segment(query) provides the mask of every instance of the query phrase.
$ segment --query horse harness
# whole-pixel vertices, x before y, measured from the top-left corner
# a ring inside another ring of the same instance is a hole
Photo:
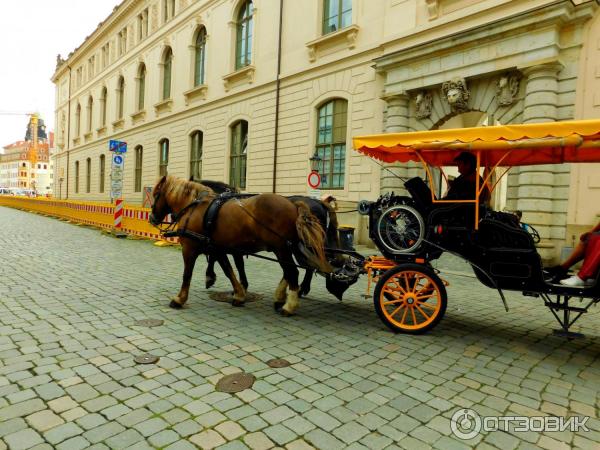
[[[228,191],[219,194],[212,199],[203,216],[203,234],[198,233],[191,231],[187,228],[191,214],[188,214],[182,227],[176,230],[172,229],[186,213],[205,201],[205,197],[211,194],[207,191],[202,191],[199,196],[177,213],[171,213],[172,222],[163,235],[166,237],[186,237],[201,241],[210,246],[212,245],[210,237],[215,230],[219,211],[224,204],[231,200],[235,200],[245,213],[249,215],[254,221],[285,241],[287,246],[293,246],[292,242],[285,238],[279,233],[260,221],[249,211],[244,206],[239,199],[250,198],[257,194],[244,194]]]

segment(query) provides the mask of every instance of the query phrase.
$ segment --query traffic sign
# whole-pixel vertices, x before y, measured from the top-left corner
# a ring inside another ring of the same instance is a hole
[[[321,183],[321,178],[318,172],[317,171],[314,171],[310,172],[307,179],[309,187],[313,189],[318,189]]]
[[[125,155],[123,152],[119,152],[115,151],[115,153],[112,158],[111,177],[111,198],[114,200],[122,198],[124,172],[124,161]]]
[[[118,153],[126,153],[127,149],[127,143],[123,141],[114,140],[110,140],[109,143],[109,151],[112,151]]]

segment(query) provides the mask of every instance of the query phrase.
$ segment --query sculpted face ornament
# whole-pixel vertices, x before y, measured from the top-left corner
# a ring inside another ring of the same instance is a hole
[[[428,117],[431,115],[432,107],[433,102],[431,93],[427,91],[420,91],[417,95],[415,99],[416,111],[415,115],[417,119],[423,119]]]
[[[462,78],[457,77],[442,84],[442,91],[448,103],[453,111],[463,111],[468,110],[468,102],[470,94],[467,88],[466,81]]]
[[[518,94],[519,88],[519,84],[521,76],[520,73],[516,72],[514,73],[506,74],[501,77],[497,82],[496,91],[496,98],[498,105],[503,106],[507,106],[513,103]]]

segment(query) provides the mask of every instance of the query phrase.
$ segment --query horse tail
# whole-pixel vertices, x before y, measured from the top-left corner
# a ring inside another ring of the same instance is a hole
[[[325,233],[317,218],[311,212],[308,206],[303,201],[295,201],[294,204],[297,208],[298,214],[296,225],[298,236],[305,247],[303,254],[313,266],[323,273],[331,273],[332,269],[325,256]]]

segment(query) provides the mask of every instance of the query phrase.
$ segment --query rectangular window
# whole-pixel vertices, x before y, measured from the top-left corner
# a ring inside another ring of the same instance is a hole
[[[76,84],[78,88],[82,86],[83,80],[83,67],[79,67],[76,71]]]
[[[242,189],[246,189],[246,169],[247,157],[248,135],[248,123],[245,121],[240,121],[233,126],[231,130],[232,134],[231,141],[230,166],[230,184],[235,187]]]
[[[191,143],[190,166],[190,176],[192,180],[197,181],[201,179],[202,169],[202,157],[203,135],[201,131],[195,131],[191,136]]]
[[[135,150],[135,171],[134,192],[141,192],[142,182],[142,175],[143,153],[143,148],[138,146]]]
[[[90,79],[90,80],[94,77],[95,73],[95,57],[93,54],[88,60],[88,79]]]
[[[342,29],[351,25],[352,19],[352,0],[324,0],[323,19],[323,27],[322,32],[324,35]]]
[[[109,61],[110,43],[107,42],[102,48],[101,51],[101,61],[102,67],[103,69],[107,67],[109,63]]]
[[[148,8],[146,8],[138,15],[137,19],[138,41],[139,42],[146,38],[148,35]]]
[[[100,163],[99,178],[100,176],[99,183],[99,191],[100,193],[104,193],[105,183],[105,155],[101,155],[100,158]]]
[[[86,192],[90,194],[91,188],[91,160],[89,157],[86,161]]]
[[[75,164],[75,193],[79,193],[79,161],[76,161]]]
[[[168,139],[165,139],[160,142],[160,155],[159,172],[159,176],[166,176],[168,172],[169,147],[169,143]]]
[[[127,49],[127,29],[125,26],[118,34],[118,45],[119,56],[121,56],[125,54]]]

